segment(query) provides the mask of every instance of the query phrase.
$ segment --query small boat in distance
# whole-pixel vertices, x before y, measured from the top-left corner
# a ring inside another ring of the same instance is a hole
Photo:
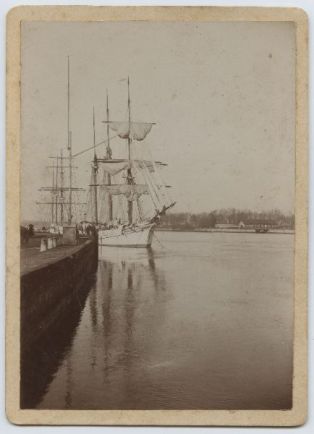
[[[94,159],[92,163],[92,171],[90,188],[91,208],[93,215],[93,219],[98,229],[98,242],[100,246],[133,247],[147,247],[151,246],[154,230],[162,215],[176,203],[170,200],[167,190],[168,186],[164,184],[159,171],[161,167],[168,164],[143,158],[137,146],[137,156],[132,146],[134,141],[142,142],[150,132],[154,123],[140,122],[132,122],[131,116],[130,85],[128,80],[128,121],[110,121],[109,116],[109,107],[107,94],[107,118],[104,122],[107,127],[107,139],[106,154],[104,158],[98,158],[96,154],[95,127],[95,118],[93,114],[94,138]],[[118,138],[127,141],[127,158],[113,158],[110,143],[109,130],[113,130]]]
[[[258,233],[265,233],[269,232],[270,226],[266,224],[260,224],[262,223],[255,225],[255,232]]]

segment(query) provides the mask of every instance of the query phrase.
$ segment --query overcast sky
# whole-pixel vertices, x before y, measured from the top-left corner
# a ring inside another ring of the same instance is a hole
[[[56,154],[67,142],[66,94],[67,82],[67,55],[71,60],[71,125],[74,153],[92,145],[92,107],[95,106],[97,142],[105,137],[104,125],[106,89],[109,90],[111,117],[118,120],[126,119],[126,82],[121,80],[129,75],[131,82],[132,116],[135,121],[157,122],[146,141],[155,159],[167,162],[170,166],[163,170],[167,182],[173,186],[172,195],[177,204],[174,211],[202,212],[226,207],[245,208],[259,211],[277,208],[285,212],[293,212],[294,205],[295,53],[295,37],[293,23],[150,23],[141,22],[100,23],[50,23],[32,22],[22,24],[22,219],[38,219],[42,210],[34,202],[40,198],[38,187],[51,184],[46,167],[49,163],[48,156]],[[84,187],[89,183],[91,152],[77,158],[77,183]],[[114,156],[121,157],[121,144],[112,142]],[[99,155],[105,151],[99,148]]]

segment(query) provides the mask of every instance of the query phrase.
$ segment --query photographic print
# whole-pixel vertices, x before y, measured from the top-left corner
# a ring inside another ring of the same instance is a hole
[[[9,136],[9,164],[16,167],[9,189],[9,207],[18,214],[8,225],[8,235],[15,247],[8,251],[8,264],[15,258],[15,289],[8,297],[8,359],[14,357],[7,394],[18,423],[223,424],[293,425],[303,422],[306,409],[305,386],[300,380],[305,373],[305,324],[306,256],[306,72],[301,80],[300,67],[306,68],[306,18],[301,10],[265,9],[260,18],[249,9],[243,9],[243,19],[232,8],[31,8],[13,12],[11,29],[20,28],[11,48],[20,46],[7,77],[21,81],[19,89],[9,92],[8,119],[13,132],[13,119],[19,119],[18,132]],[[9,268],[8,285],[13,282]]]

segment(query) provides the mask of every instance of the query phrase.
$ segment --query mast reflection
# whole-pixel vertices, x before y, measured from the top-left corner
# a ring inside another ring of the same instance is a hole
[[[158,314],[158,294],[161,290],[165,290],[165,283],[162,275],[156,266],[154,249],[148,249],[99,247],[99,271],[102,276],[98,281],[98,289],[102,293],[103,333],[104,356],[103,361],[103,384],[109,385],[115,370],[119,375],[119,381],[121,385],[119,407],[124,408],[134,408],[134,377],[136,373],[140,352],[138,338],[138,333],[143,333],[139,329],[142,325],[140,319],[144,305],[147,301],[154,313],[151,319],[154,323],[156,318],[162,318],[162,313]],[[111,395],[105,408],[117,408]],[[157,306],[153,301],[157,301]]]
[[[41,379],[36,392],[32,397],[23,395],[24,408],[61,409],[128,409],[137,405],[137,400],[133,396],[138,395],[137,384],[141,384],[140,378],[149,374],[141,368],[141,362],[155,352],[154,339],[165,314],[165,302],[170,292],[165,290],[165,283],[163,275],[156,264],[156,255],[154,250],[106,247],[100,250],[96,280],[77,305],[77,314],[74,301],[70,300],[62,318],[58,320],[56,330],[30,353],[28,367],[23,377],[24,381],[35,382],[37,377]],[[64,334],[64,340],[59,338]]]

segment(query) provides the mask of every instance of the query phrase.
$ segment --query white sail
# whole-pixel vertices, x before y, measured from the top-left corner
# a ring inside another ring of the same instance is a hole
[[[100,199],[100,212],[99,244],[109,246],[123,246],[146,247],[151,245],[154,228],[158,224],[160,217],[175,203],[170,203],[167,195],[166,188],[158,173],[159,166],[166,166],[163,162],[142,159],[137,148],[132,148],[132,141],[143,141],[151,130],[154,123],[142,122],[132,122],[131,117],[131,104],[129,83],[128,79],[128,121],[117,122],[109,120],[109,111],[107,98],[107,120],[103,121],[107,126],[107,136],[109,142],[109,129],[115,131],[117,136],[128,141],[128,158],[113,159],[111,153],[104,158],[97,158],[97,164],[102,163],[97,167],[103,171],[103,184],[93,182],[98,188],[98,195]]]
[[[111,121],[104,121],[104,123],[109,123],[109,127],[113,130],[117,132],[118,136],[123,139],[127,139],[129,138],[132,140],[140,141],[144,140],[147,135],[151,130],[154,123],[139,122]]]
[[[123,195],[128,199],[126,200],[132,201],[137,199],[143,194],[148,194],[149,192],[147,185],[143,184],[136,184],[132,185],[126,184],[113,184],[109,185],[103,185],[102,188],[105,192],[111,195]]]
[[[159,162],[155,162],[147,160],[139,160],[117,159],[98,159],[98,163],[99,162],[103,163],[103,168],[104,172],[109,174],[112,176],[117,174],[126,169],[134,167],[141,169],[147,169],[151,172],[155,172],[155,166],[164,166],[166,163]]]

